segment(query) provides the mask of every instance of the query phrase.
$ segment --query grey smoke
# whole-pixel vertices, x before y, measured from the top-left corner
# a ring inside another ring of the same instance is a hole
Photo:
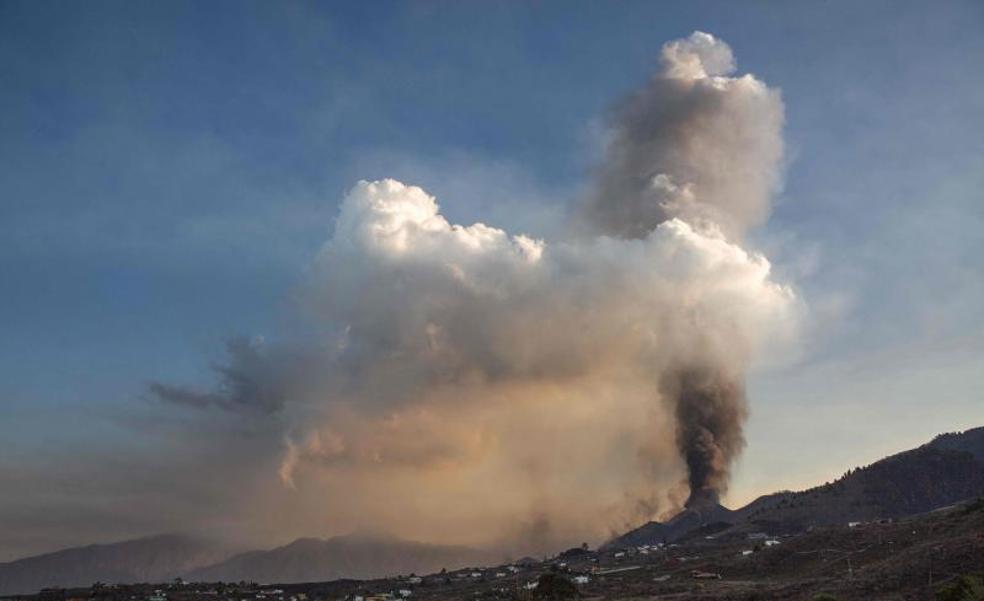
[[[260,353],[254,343],[245,338],[234,338],[226,343],[227,363],[212,366],[220,381],[216,391],[202,392],[158,382],[149,383],[149,391],[159,399],[174,404],[200,408],[215,407],[232,412],[270,414],[281,410],[285,402],[284,375],[276,362]]]
[[[736,67],[729,47],[709,34],[698,32],[688,38],[666,44],[662,57],[663,68],[642,89],[628,97],[614,112],[604,161],[598,170],[596,186],[585,207],[584,217],[591,230],[632,239],[643,237],[667,219],[678,217],[695,225],[715,224],[731,236],[739,236],[748,228],[762,222],[768,215],[770,196],[779,183],[779,163],[782,153],[783,108],[780,93],[751,76],[727,77]]]
[[[163,401],[195,408],[214,408],[283,425],[279,479],[335,529],[372,526],[412,538],[471,544],[495,542],[525,516],[550,516],[516,537],[544,546],[598,539],[613,525],[679,508],[681,482],[688,483],[692,502],[715,500],[726,490],[730,467],[743,445],[742,428],[747,412],[742,378],[766,343],[780,345],[795,335],[797,306],[791,290],[772,281],[768,260],[739,246],[744,232],[767,216],[769,195],[778,182],[782,106],[778,94],[751,76],[727,77],[734,65],[729,47],[700,32],[664,47],[662,71],[613,114],[612,133],[593,194],[577,211],[578,228],[552,240],[537,240],[479,223],[451,224],[427,191],[393,180],[358,183],[341,203],[336,226],[310,268],[310,279],[298,292],[307,326],[303,341],[286,336],[271,343],[235,342],[214,391],[203,392],[157,383],[150,390]],[[400,491],[404,501],[394,508],[391,491]]]
[[[597,187],[585,206],[584,217],[596,232],[639,239],[670,218],[681,218],[700,227],[719,227],[736,238],[767,217],[770,197],[779,181],[783,111],[780,95],[751,76],[724,78],[736,68],[730,48],[709,34],[697,32],[685,40],[671,42],[663,48],[663,70],[615,111],[605,161],[599,169]],[[726,355],[696,355],[693,363],[666,374],[662,390],[676,401],[677,441],[687,466],[690,495],[686,505],[716,503],[727,488],[730,466],[745,444],[742,431],[748,412],[743,379]]]

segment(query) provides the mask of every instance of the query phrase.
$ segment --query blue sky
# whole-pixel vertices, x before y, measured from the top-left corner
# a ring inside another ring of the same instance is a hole
[[[753,239],[811,307],[814,327],[799,356],[780,367],[753,373],[749,445],[728,500],[736,504],[774,488],[803,486],[927,439],[936,433],[984,424],[984,258],[984,5],[978,2],[549,2],[518,3],[0,2],[0,382],[0,456],[35,467],[38,479],[66,453],[110,452],[140,443],[126,416],[147,414],[145,384],[151,380],[210,382],[208,367],[230,335],[263,335],[281,326],[291,289],[331,230],[339,199],[356,180],[394,176],[429,189],[452,221],[480,221],[535,233],[585,184],[599,152],[599,131],[613,102],[646,79],[664,42],[700,29],[728,41],[744,71],[781,89],[786,106],[787,168],[771,221]]]

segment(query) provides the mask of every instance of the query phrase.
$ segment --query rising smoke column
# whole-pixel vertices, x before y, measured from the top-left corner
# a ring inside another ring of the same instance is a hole
[[[686,506],[699,508],[717,504],[721,494],[727,487],[731,462],[744,446],[742,427],[748,412],[742,377],[714,371],[712,367],[700,366],[671,372],[665,377],[663,392],[676,401],[675,415],[677,420],[676,441],[687,467],[689,494]]]
[[[728,46],[700,32],[664,46],[662,70],[612,114],[611,135],[592,195],[578,207],[568,235],[542,241],[482,224],[449,223],[427,191],[393,180],[357,183],[341,203],[334,230],[311,265],[309,282],[298,292],[308,335],[232,345],[217,391],[201,392],[155,384],[156,396],[184,406],[224,411],[284,425],[279,477],[300,498],[311,495],[314,520],[336,530],[362,525],[442,542],[482,543],[527,521],[545,546],[581,541],[677,506],[672,491],[682,480],[690,485],[691,504],[714,500],[726,489],[729,467],[743,446],[744,374],[766,343],[780,345],[794,335],[798,308],[793,292],[772,280],[768,260],[739,246],[745,231],[766,217],[770,193],[777,184],[782,106],[778,94],[751,76],[726,77],[735,66]],[[393,491],[400,491],[399,509],[393,508]]]
[[[761,222],[767,216],[770,197],[778,182],[783,108],[779,94],[750,75],[731,79],[735,64],[730,47],[706,33],[697,32],[688,38],[666,44],[662,54],[663,69],[644,88],[630,97],[616,113],[605,161],[600,168],[597,189],[585,207],[584,218],[595,231],[628,238],[642,238],[667,219],[680,218],[699,228],[722,231],[739,239],[746,229]],[[714,353],[698,354],[693,362],[668,371],[661,384],[662,392],[675,401],[677,443],[688,467],[689,506],[716,503],[727,487],[730,466],[745,444],[741,429],[748,414],[740,358]]]

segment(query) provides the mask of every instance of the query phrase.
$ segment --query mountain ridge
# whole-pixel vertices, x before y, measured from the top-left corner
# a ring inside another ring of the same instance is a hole
[[[205,581],[227,581],[250,580],[262,582],[307,582],[343,578],[368,579],[403,573],[431,573],[445,568],[454,569],[500,559],[494,553],[461,546],[441,545],[410,541],[388,537],[371,537],[356,535],[343,535],[325,539],[309,537],[299,538],[285,545],[264,551],[251,551],[235,555],[221,562],[194,570],[188,574],[189,579]]]
[[[729,530],[734,534],[746,534],[752,530],[774,534],[783,534],[803,531],[813,526],[882,519],[893,519],[925,512],[984,494],[984,426],[963,431],[941,434],[921,446],[890,455],[863,467],[849,469],[843,476],[831,482],[800,491],[781,491],[761,496],[741,508],[730,510],[721,506],[712,519],[695,519],[691,510],[685,510],[665,523],[651,521],[606,542],[605,548],[625,547],[676,541],[702,527],[720,525],[700,534],[714,535]]]
[[[252,581],[285,583],[320,581],[338,578],[370,578],[415,572],[419,574],[499,562],[505,558],[493,551],[409,541],[370,531],[325,538],[303,537],[276,548],[238,553],[220,544],[193,536],[166,534],[113,543],[81,546],[0,563],[0,594],[29,593],[50,586],[87,586],[97,582],[162,582],[178,577],[197,580]],[[610,540],[603,549],[667,542],[698,536],[745,536],[753,531],[774,534],[801,532],[813,526],[903,517],[984,495],[984,426],[960,432],[943,433],[922,446],[888,456],[864,467],[850,469],[839,479],[798,492],[784,491],[764,495],[735,511],[713,503],[688,508],[665,523],[649,522]]]
[[[179,576],[193,566],[214,562],[229,554],[229,548],[214,541],[181,534],[162,534],[113,543],[91,544],[22,558],[0,564],[0,594],[32,592],[48,586],[87,586],[97,582],[118,582],[165,581]]]

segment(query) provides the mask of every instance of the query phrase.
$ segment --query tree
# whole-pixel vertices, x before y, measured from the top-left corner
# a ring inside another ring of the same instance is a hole
[[[541,575],[538,580],[537,586],[534,590],[537,599],[552,601],[565,601],[571,599],[575,599],[578,595],[576,586],[569,580],[565,577],[557,573],[552,572],[548,572]]]
[[[974,574],[970,575],[963,575],[954,583],[940,588],[937,592],[937,601],[984,601],[984,574]]]

